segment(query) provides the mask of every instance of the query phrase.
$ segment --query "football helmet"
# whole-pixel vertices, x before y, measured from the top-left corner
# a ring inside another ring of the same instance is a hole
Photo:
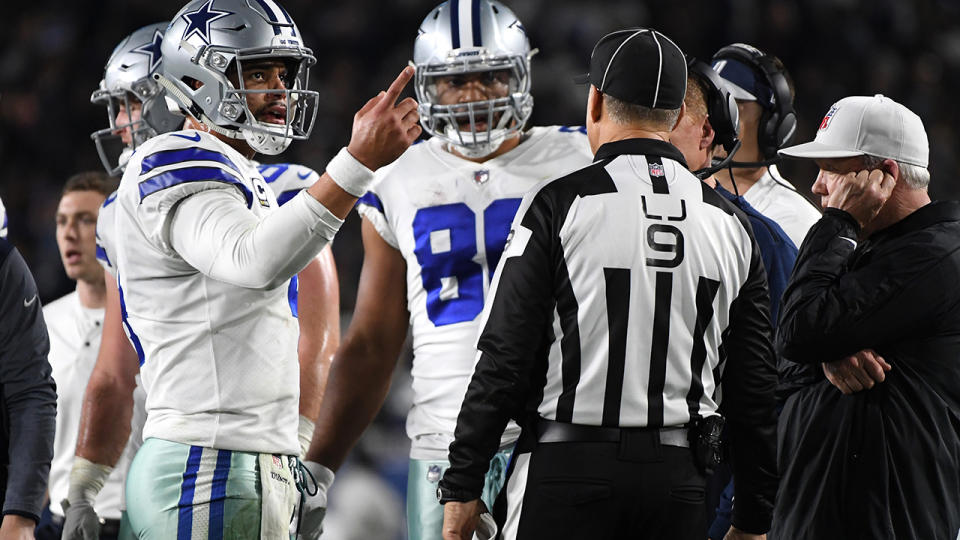
[[[193,0],[180,10],[167,28],[162,44],[162,74],[156,77],[172,99],[188,114],[206,125],[210,130],[235,139],[244,139],[257,152],[270,155],[280,154],[292,141],[305,139],[309,136],[317,112],[318,92],[308,90],[309,67],[317,62],[311,50],[303,45],[301,35],[287,11],[274,0]],[[254,90],[245,88],[243,82],[244,66],[258,60],[279,59],[287,65],[285,89]],[[253,94],[280,94],[287,118],[283,124],[260,121],[249,108],[248,97]]]
[[[91,135],[105,170],[112,176],[120,175],[135,148],[158,134],[178,129],[183,123],[183,117],[173,113],[167,108],[161,88],[151,76],[159,69],[161,60],[160,43],[168,23],[157,23],[140,28],[122,40],[112,53],[106,64],[104,75],[97,90],[92,93],[90,102],[107,107],[109,127],[95,131]],[[136,120],[130,118],[131,105],[137,102],[141,104],[140,118]],[[128,143],[122,142],[120,132],[128,128],[132,140]],[[116,119],[121,109],[127,112],[127,121],[119,124]]]
[[[530,59],[537,51],[531,49],[525,30],[512,11],[499,2],[491,0],[449,0],[434,8],[421,24],[414,46],[415,88],[422,127],[429,133],[446,141],[461,154],[472,158],[483,157],[495,151],[506,138],[522,130],[532,112],[533,98],[530,93]],[[461,103],[439,104],[438,82],[454,80],[459,76],[482,72],[495,72],[508,88],[504,97]]]

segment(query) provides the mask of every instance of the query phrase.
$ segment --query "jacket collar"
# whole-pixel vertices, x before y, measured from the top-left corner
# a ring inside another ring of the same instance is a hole
[[[873,234],[870,239],[874,241],[898,236],[926,228],[936,223],[948,221],[960,221],[960,201],[939,201],[929,203],[918,209],[900,221],[888,227]]]
[[[644,138],[634,138],[605,143],[598,149],[595,155],[594,162],[622,155],[634,155],[657,156],[675,161],[687,168],[686,162],[682,154],[676,147],[669,143],[658,139]]]

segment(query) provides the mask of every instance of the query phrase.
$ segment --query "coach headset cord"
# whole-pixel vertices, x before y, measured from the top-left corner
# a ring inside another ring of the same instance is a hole
[[[294,479],[296,487],[300,494],[300,500],[297,513],[297,529],[295,534],[299,534],[301,524],[302,524],[303,511],[307,497],[315,496],[319,490],[319,485],[315,478],[308,468],[304,466],[302,461],[297,457],[291,457],[291,461],[295,460],[295,466],[290,467],[294,474]],[[313,486],[312,492],[307,481],[308,477]]]

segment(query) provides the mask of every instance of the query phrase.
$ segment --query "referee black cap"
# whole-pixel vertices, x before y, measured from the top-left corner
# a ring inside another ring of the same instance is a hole
[[[631,28],[608,33],[598,41],[591,53],[590,72],[574,79],[579,84],[591,83],[603,93],[623,101],[657,109],[676,109],[680,107],[685,97],[687,75],[687,67],[684,53],[670,38],[655,30],[647,28]]]

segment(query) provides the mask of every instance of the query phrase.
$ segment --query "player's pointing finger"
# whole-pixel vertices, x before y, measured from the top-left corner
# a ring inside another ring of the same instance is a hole
[[[414,69],[412,66],[408,66],[403,69],[399,75],[387,90],[379,105],[382,107],[393,106],[405,86],[412,78],[414,74]]]

